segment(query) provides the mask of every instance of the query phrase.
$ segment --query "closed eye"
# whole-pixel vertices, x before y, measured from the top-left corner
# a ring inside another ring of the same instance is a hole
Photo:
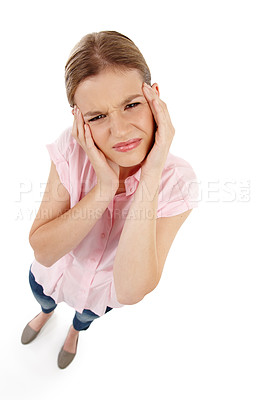
[[[93,122],[99,120],[100,118],[101,120],[104,115],[102,114],[89,120],[89,122]],[[136,103],[132,103],[127,105],[126,107],[130,107],[128,109],[134,108],[141,103],[137,102]]]

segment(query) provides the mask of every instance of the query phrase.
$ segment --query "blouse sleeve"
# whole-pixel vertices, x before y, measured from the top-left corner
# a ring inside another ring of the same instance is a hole
[[[45,145],[49,153],[51,161],[53,161],[56,167],[60,180],[70,194],[70,178],[69,163],[70,141],[70,128],[65,129],[59,137],[52,143]]]
[[[178,158],[179,162],[174,166],[165,171],[162,180],[159,191],[158,199],[157,218],[174,216],[193,208],[198,207],[198,184],[196,175],[190,164],[181,158]]]

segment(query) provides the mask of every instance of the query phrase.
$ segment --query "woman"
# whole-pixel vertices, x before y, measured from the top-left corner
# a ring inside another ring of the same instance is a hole
[[[79,332],[88,328],[93,320],[113,309],[138,302],[156,287],[159,282],[168,252],[178,230],[196,204],[193,200],[196,193],[192,193],[191,184],[197,178],[189,163],[171,154],[169,150],[175,132],[166,105],[160,98],[158,83],[151,84],[150,71],[140,51],[130,39],[114,30],[85,35],[73,49],[65,67],[65,80],[67,96],[74,116],[73,126],[65,130],[54,143],[47,145],[51,160],[51,168],[42,202],[30,232],[29,239],[35,258],[30,268],[29,275],[30,286],[36,299],[43,310],[25,326],[21,339],[23,344],[29,343],[36,337],[59,303],[63,301],[75,309],[75,315],[65,341],[58,355],[58,366],[65,369],[76,355]]]

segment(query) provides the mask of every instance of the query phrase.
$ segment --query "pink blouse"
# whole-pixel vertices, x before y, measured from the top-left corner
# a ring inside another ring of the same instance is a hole
[[[63,301],[82,314],[84,309],[89,309],[100,316],[104,314],[107,306],[114,308],[122,307],[116,297],[113,274],[113,264],[123,226],[141,176],[141,167],[135,174],[128,177],[125,181],[125,188],[126,192],[115,195],[103,214],[84,239],[80,242],[78,246],[57,261],[50,267],[46,267],[34,259],[31,266],[31,270],[37,282],[43,286],[44,294],[52,297],[57,304]],[[55,164],[61,181],[70,194],[71,208],[75,206],[97,183],[97,178],[93,168],[86,154],[82,148],[71,135],[72,127],[68,127],[54,142],[46,145],[51,159]],[[183,159],[173,155],[169,152],[162,175],[158,198],[157,218],[173,216],[198,206],[198,189],[197,178],[190,164]]]

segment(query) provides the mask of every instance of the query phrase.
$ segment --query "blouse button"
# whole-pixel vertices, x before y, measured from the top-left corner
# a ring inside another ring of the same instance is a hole
[[[105,233],[102,233],[101,236],[101,238],[105,238]]]

